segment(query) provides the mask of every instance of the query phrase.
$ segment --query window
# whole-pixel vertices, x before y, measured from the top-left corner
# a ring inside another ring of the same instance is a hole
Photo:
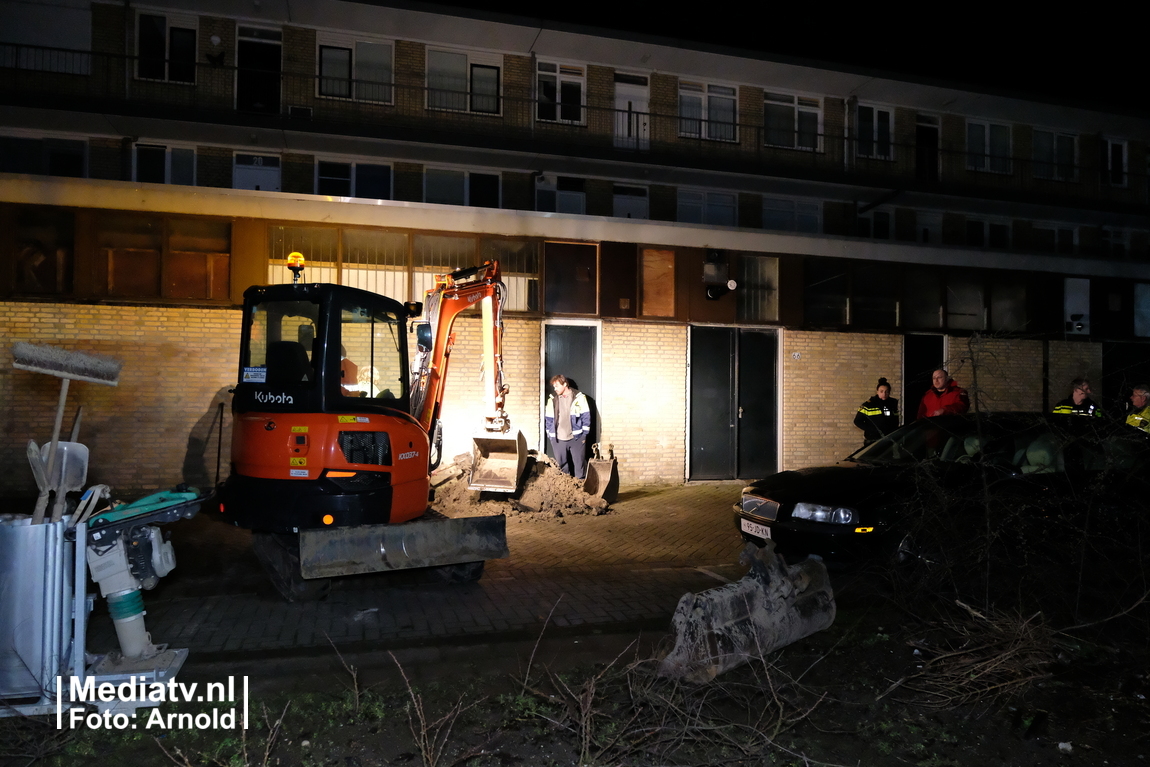
[[[40,139],[0,136],[0,172],[56,176],[82,178],[86,176],[86,157],[87,141],[49,138]]]
[[[880,159],[892,159],[892,113],[889,109],[871,106],[860,105],[857,109],[857,153],[859,157],[868,157]]]
[[[1150,284],[1144,283],[1134,283],[1134,335],[1140,337],[1150,336]]]
[[[186,83],[194,83],[196,79],[196,45],[197,25],[195,16],[169,16],[141,13],[137,16],[137,77],[141,79],[162,80]]]
[[[1102,139],[1100,143],[1100,175],[1101,183],[1116,186],[1125,186],[1127,171],[1127,142],[1108,139]]]
[[[648,192],[646,187],[627,186],[616,183],[613,188],[613,215],[620,218],[649,219]]]
[[[497,115],[500,111],[500,69],[498,57],[436,50],[429,50],[427,56],[428,108],[455,111],[467,111]]]
[[[1035,130],[1033,134],[1034,162],[1032,175],[1036,178],[1064,181],[1077,181],[1077,140],[1075,136],[1042,130]]]
[[[393,81],[393,48],[391,43],[360,41],[345,39],[332,35],[321,35],[318,56],[319,73],[318,94],[322,96],[391,104]]]
[[[1073,227],[1066,227],[1055,224],[1035,224],[1032,229],[1031,236],[1031,246],[1033,250],[1044,253],[1054,253],[1072,255],[1077,251],[1077,229]]]
[[[480,240],[480,261],[498,261],[503,281],[507,289],[504,307],[506,311],[539,311],[540,242],[531,240],[484,239]]]
[[[892,214],[888,211],[872,210],[857,216],[856,227],[856,233],[860,237],[888,240],[892,238]]]
[[[180,148],[146,144],[137,144],[135,148],[135,171],[134,178],[137,182],[177,184],[191,186],[195,186],[195,150],[191,148]]]
[[[736,141],[736,88],[727,86],[709,85],[685,81],[679,81],[679,131],[682,136],[720,141]]]
[[[764,141],[766,145],[812,150],[818,150],[822,116],[820,99],[764,92]]]
[[[391,171],[390,166],[364,163],[325,161],[316,161],[316,193],[322,195],[376,199],[391,199]]]
[[[737,319],[741,322],[778,322],[778,258],[748,254],[741,254],[737,261],[738,266]]]
[[[107,273],[107,292],[108,296],[135,299],[160,298],[178,300],[228,300],[229,294],[231,227],[230,222],[207,219],[170,218],[132,213],[112,213],[99,219],[96,234],[97,245]]]
[[[75,213],[71,210],[37,206],[20,206],[15,212],[12,234],[15,245],[14,291],[18,293],[31,294],[65,294],[71,290],[72,276],[72,259],[74,248]]]
[[[816,234],[821,233],[821,203],[772,198],[763,198],[763,228],[768,230],[793,231]]]
[[[980,331],[986,329],[985,289],[981,279],[972,275],[950,274],[947,279],[946,319],[948,329]]]
[[[537,77],[537,119],[541,121],[553,121],[578,124],[584,123],[583,98],[585,91],[585,77],[583,67],[544,62],[539,62]]]
[[[479,207],[497,208],[500,206],[499,183],[501,178],[497,175],[458,170],[427,168],[425,172],[425,184],[424,201],[430,203]]]
[[[677,218],[678,222],[725,226],[737,226],[737,196],[731,193],[697,191],[680,189],[678,193]]]
[[[1121,229],[1102,228],[1101,233],[1101,247],[1102,255],[1109,258],[1122,259],[1126,258],[1128,251],[1128,231]]]
[[[585,184],[584,179],[569,177],[550,177],[544,176],[539,179],[536,194],[536,210],[542,212],[551,212],[575,214],[581,215],[585,213],[586,196],[584,190]]]
[[[598,277],[597,273],[598,245],[547,242],[544,246],[545,303],[544,307],[547,312],[561,314],[596,314],[598,310]]]
[[[997,173],[1011,173],[1011,145],[1010,126],[983,122],[967,121],[967,169]]]
[[[916,211],[915,222],[916,242],[923,244],[941,244],[942,240],[941,235],[942,231],[943,213],[931,211]]]
[[[966,242],[967,246],[1004,250],[1010,248],[1010,238],[1011,226],[1006,223],[990,222],[968,218],[966,222]]]

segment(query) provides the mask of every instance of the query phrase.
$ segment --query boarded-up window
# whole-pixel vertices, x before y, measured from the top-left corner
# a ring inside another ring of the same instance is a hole
[[[74,237],[74,215],[73,211],[37,206],[29,206],[18,209],[15,228],[16,260],[15,288],[17,292],[28,294],[61,294],[71,291],[73,241]]]
[[[675,286],[674,271],[674,251],[665,250],[643,249],[641,260],[641,273],[642,281],[641,314],[645,316],[658,317],[673,317],[675,312],[674,291]]]

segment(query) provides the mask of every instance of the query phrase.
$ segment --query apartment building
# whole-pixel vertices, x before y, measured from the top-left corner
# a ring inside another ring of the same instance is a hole
[[[294,250],[309,258],[306,279],[360,286],[403,300],[419,300],[435,273],[499,258],[509,290],[506,323],[511,416],[541,450],[545,380],[558,371],[573,377],[595,405],[597,438],[614,446],[625,483],[747,478],[845,456],[862,441],[850,419],[882,375],[891,380],[911,415],[934,367],[945,363],[986,409],[1036,410],[1062,398],[1072,377],[1090,376],[1114,405],[1150,370],[1150,189],[1147,172],[1150,121],[1139,117],[917,82],[910,74],[881,77],[650,38],[426,8],[333,0],[233,4],[204,0],[136,4],[66,0],[48,5],[2,0],[0,14],[0,321],[6,337],[114,354],[127,360],[120,388],[76,387],[95,477],[128,491],[189,479],[205,483],[228,468],[218,415],[236,375],[237,306],[247,285],[289,280],[283,259]],[[0,397],[6,404],[0,459],[22,466],[23,443],[48,433],[55,388],[0,362]],[[445,406],[447,455],[463,452],[481,417],[477,322],[463,319]],[[0,495],[27,493],[32,480],[12,472]]]

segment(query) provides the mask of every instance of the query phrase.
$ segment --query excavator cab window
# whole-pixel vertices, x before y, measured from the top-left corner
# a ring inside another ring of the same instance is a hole
[[[346,397],[382,400],[398,400],[406,396],[407,379],[403,339],[404,327],[403,318],[395,313],[375,307],[346,303],[340,310],[340,354],[339,373],[340,393]]]
[[[245,351],[243,380],[252,383],[263,383],[281,386],[310,386],[315,382],[314,351],[319,305],[308,301],[269,301],[253,306],[251,331]]]

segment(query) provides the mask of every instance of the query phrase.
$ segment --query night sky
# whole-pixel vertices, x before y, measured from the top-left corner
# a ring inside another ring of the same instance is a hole
[[[1089,5],[1056,10],[1053,5],[1032,4],[1020,9],[1007,3],[971,5],[971,11],[952,4],[918,5],[920,16],[891,4],[835,3],[690,4],[674,11],[671,3],[632,5],[591,0],[567,3],[459,0],[438,7],[457,8],[487,17],[507,15],[578,27],[621,30],[629,35],[649,35],[735,53],[748,51],[818,65],[828,63],[877,75],[895,74],[917,80],[1078,106],[1108,109],[1150,117],[1145,80],[1147,64],[1136,34],[1122,34],[1123,24],[1137,26],[1132,14],[1113,9],[1092,17]],[[435,6],[390,0],[373,0],[378,3],[436,10]],[[763,18],[750,24],[751,15]]]

